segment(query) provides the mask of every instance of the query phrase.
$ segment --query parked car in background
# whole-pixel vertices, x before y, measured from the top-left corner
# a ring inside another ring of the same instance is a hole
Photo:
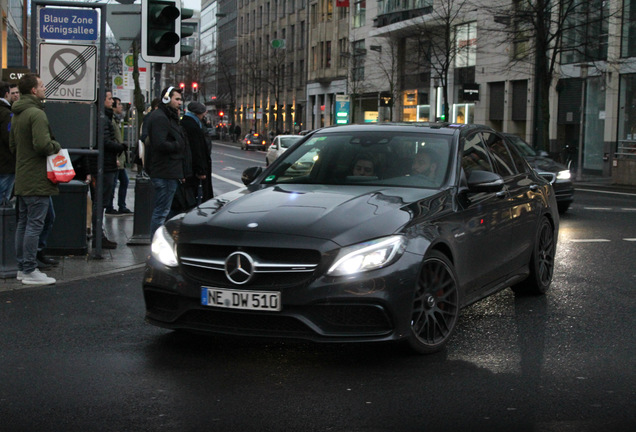
[[[541,295],[549,289],[552,279],[559,222],[554,190],[497,132],[483,125],[413,125],[384,123],[372,125],[350,125],[318,129],[265,168],[254,166],[243,171],[244,188],[215,197],[190,212],[176,216],[155,232],[143,279],[146,321],[164,328],[240,336],[286,337],[336,343],[402,341],[420,354],[440,351],[454,333],[461,308],[511,286],[514,292]]]
[[[267,144],[268,142],[266,136],[258,133],[251,134],[247,134],[241,142],[241,150],[250,150],[254,149],[265,150],[267,149]]]
[[[269,147],[266,156],[266,166],[267,166],[281,155],[293,144],[304,138],[299,135],[279,135],[274,138],[272,143]]]
[[[215,127],[208,127],[206,133],[207,136],[210,137],[211,140],[220,140],[220,136]]]
[[[568,167],[549,158],[546,152],[538,152],[521,138],[514,134],[504,133],[507,142],[513,145],[533,168],[552,183],[556,196],[558,209],[560,213],[565,213],[573,201],[574,189],[571,177],[571,173]]]

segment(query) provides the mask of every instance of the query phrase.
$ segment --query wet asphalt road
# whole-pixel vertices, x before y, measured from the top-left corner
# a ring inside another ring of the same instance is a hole
[[[445,352],[431,356],[415,356],[392,344],[353,345],[206,337],[176,333],[145,325],[140,271],[41,288],[0,292],[0,431],[481,431],[636,431],[636,346],[634,335],[636,304],[636,224],[636,197],[580,192],[571,211],[562,218],[553,289],[544,297],[515,297],[509,289],[464,310],[456,333]]]

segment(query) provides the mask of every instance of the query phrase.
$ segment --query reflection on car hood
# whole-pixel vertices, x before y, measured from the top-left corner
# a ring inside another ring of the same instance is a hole
[[[400,230],[419,212],[430,207],[426,205],[408,205],[428,198],[438,191],[410,188],[394,188],[380,189],[376,186],[370,187],[279,185],[250,192],[244,189],[217,197],[185,215],[181,223],[181,241],[205,242],[205,238],[214,238],[215,242],[233,244],[247,236],[274,235],[312,238],[330,240],[341,245],[351,244],[368,239],[392,234]]]
[[[568,168],[564,165],[556,162],[552,159],[540,156],[533,157],[529,155],[526,159],[530,165],[534,168],[538,170],[546,171],[554,173],[558,173],[560,171],[565,170]]]

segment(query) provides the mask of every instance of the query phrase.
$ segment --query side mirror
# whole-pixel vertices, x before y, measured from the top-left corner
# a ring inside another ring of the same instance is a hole
[[[244,184],[247,185],[253,182],[263,171],[262,167],[251,167],[249,168],[248,168],[243,171],[241,179]]]
[[[498,192],[502,190],[504,186],[504,180],[500,175],[493,172],[476,170],[471,172],[467,181],[469,191],[473,193],[484,192],[489,193]]]

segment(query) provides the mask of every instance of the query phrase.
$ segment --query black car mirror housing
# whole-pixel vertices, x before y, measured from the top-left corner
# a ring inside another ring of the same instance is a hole
[[[248,168],[243,171],[241,179],[244,184],[247,185],[253,182],[263,171],[262,167],[251,167],[249,168]]]
[[[474,193],[483,192],[498,192],[502,190],[504,185],[504,180],[500,175],[493,172],[477,170],[471,172],[468,178],[468,187],[469,191]]]

